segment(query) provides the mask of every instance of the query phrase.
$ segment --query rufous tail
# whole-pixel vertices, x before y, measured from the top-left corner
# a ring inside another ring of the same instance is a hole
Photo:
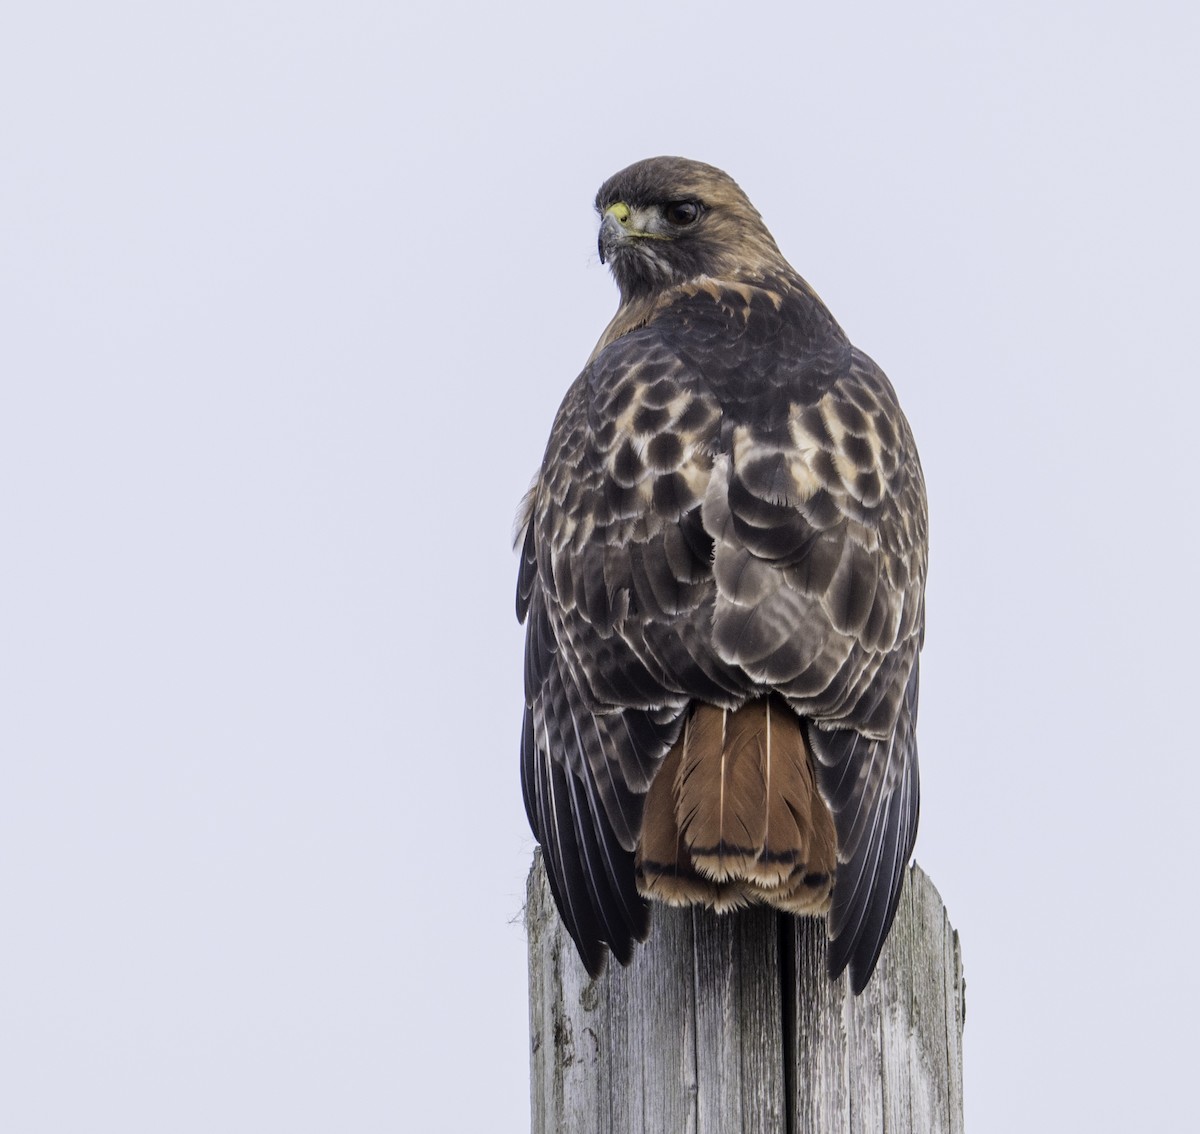
[[[828,908],[836,861],[836,838],[832,817],[816,786],[812,760],[801,721],[780,697],[767,697],[750,702],[734,712],[699,703],[693,707],[678,741],[666,755],[647,794],[636,863],[638,889],[644,896],[673,905],[700,903],[724,910],[760,901],[798,915],[824,913]]]

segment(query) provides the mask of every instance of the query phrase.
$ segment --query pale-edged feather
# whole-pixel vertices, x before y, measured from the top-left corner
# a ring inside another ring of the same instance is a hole
[[[684,843],[677,815],[675,788],[683,752],[687,745],[688,726],[685,722],[682,738],[668,752],[646,797],[642,832],[635,858],[635,865],[638,889],[643,896],[672,905],[705,904],[715,906],[720,898],[720,885],[698,873]]]
[[[831,874],[836,863],[836,837],[831,816],[816,787],[814,767],[807,746],[802,723],[781,699],[772,697],[757,703],[763,706],[762,746],[766,803],[766,819],[761,851],[748,876],[759,885],[783,885],[798,869],[804,874]]]
[[[742,873],[760,847],[764,823],[764,791],[760,763],[743,745],[733,746],[725,731],[733,713],[702,703],[693,709],[686,732],[676,783],[677,814],[683,840],[698,871],[714,881],[724,882]]]
[[[874,968],[893,920],[903,883],[903,874],[915,841],[919,812],[919,782],[916,757],[915,730],[919,681],[915,660],[894,734],[883,740],[871,740],[851,730],[809,729],[809,739],[817,760],[818,780],[831,809],[838,834],[838,864],[829,916],[829,972],[835,978],[849,965],[853,991],[861,992]]]

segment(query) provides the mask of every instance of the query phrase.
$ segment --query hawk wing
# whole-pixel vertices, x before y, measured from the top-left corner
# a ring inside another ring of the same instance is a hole
[[[599,352],[570,390],[555,421],[543,468],[527,509],[517,610],[526,623],[526,709],[522,745],[524,798],[560,910],[591,972],[600,971],[605,941],[622,961],[647,929],[647,911],[635,887],[633,860],[645,794],[692,701],[731,707],[775,689],[807,720],[822,792],[834,813],[840,856],[830,919],[832,972],[851,964],[856,985],[870,975],[893,914],[916,828],[916,658],[923,617],[925,495],[911,435],[883,373],[850,346],[831,320],[814,328],[815,297],[740,288],[695,294]]]
[[[621,339],[591,363],[569,391],[557,415],[539,480],[528,502],[516,610],[527,627],[525,663],[526,706],[521,749],[523,795],[530,823],[543,848],[547,873],[561,913],[592,976],[603,967],[603,941],[623,963],[648,929],[648,907],[636,890],[634,860],[646,792],[693,696],[727,700],[746,683],[714,657],[704,627],[712,618],[711,541],[701,523],[700,506],[711,466],[710,439],[719,424],[719,409],[659,338],[642,332]]]

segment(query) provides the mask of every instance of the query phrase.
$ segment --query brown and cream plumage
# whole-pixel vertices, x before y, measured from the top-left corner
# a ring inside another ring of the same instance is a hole
[[[849,966],[855,991],[866,985],[891,924],[918,825],[918,783],[915,729],[927,551],[925,490],[913,437],[886,376],[846,336],[814,292],[783,258],[757,212],[730,177],[712,167],[677,157],[639,162],[608,180],[599,190],[600,250],[621,288],[621,306],[558,410],[541,470],[523,508],[517,608],[527,627],[521,767],[525,803],[559,909],[590,973],[601,971],[606,946],[624,963],[650,926],[646,898],[727,908],[760,901],[796,913],[827,914],[832,976]]]

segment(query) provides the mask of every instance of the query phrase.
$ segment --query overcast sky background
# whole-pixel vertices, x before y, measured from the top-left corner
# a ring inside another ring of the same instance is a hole
[[[785,253],[895,383],[919,442],[929,487],[932,547],[920,725],[923,803],[918,853],[961,933],[967,980],[966,1105],[970,1133],[1191,1129],[1198,1019],[1197,505],[1197,15],[1193,3],[679,4],[662,7],[266,2],[61,4],[7,5],[0,24],[0,1122],[5,1133],[528,1130],[523,885],[532,847],[517,787],[522,635],[513,615],[512,515],[542,455],[554,410],[615,307],[616,291],[596,257],[591,197],[603,178],[639,157],[676,152],[727,168],[760,209]]]

